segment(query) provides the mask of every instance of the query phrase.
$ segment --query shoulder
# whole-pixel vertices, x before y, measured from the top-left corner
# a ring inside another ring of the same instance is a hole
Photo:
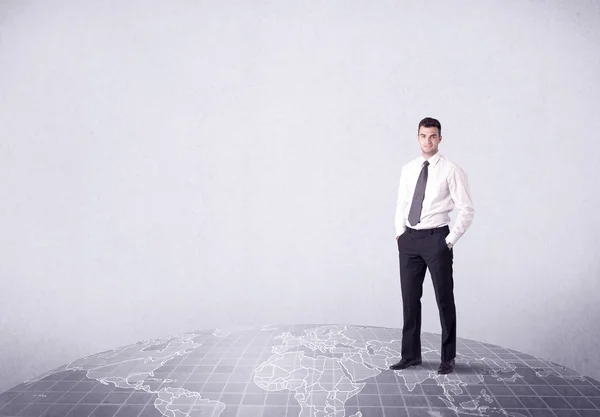
[[[421,159],[420,157],[416,157],[411,160],[403,165],[402,167],[402,171],[405,171],[409,169],[414,168],[416,167],[420,169],[421,163]]]
[[[440,158],[440,162],[447,168],[451,170],[456,170],[463,171],[462,167],[454,160],[443,155]]]
[[[455,177],[466,178],[467,174],[460,164],[455,161],[444,156],[439,160],[443,164],[443,168],[448,177]]]

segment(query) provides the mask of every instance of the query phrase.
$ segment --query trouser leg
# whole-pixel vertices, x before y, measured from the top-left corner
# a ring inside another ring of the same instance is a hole
[[[454,288],[453,277],[453,250],[447,248],[444,234],[432,235],[436,242],[435,249],[425,259],[431,275],[439,314],[442,333],[441,346],[441,361],[448,361],[455,358],[456,354],[456,310],[454,296],[453,292]]]
[[[423,258],[413,250],[410,249],[410,236],[404,236],[399,239],[404,239],[399,244],[399,255],[400,275],[403,309],[403,321],[401,358],[413,359],[421,356],[421,300],[423,283],[426,271],[426,264]]]

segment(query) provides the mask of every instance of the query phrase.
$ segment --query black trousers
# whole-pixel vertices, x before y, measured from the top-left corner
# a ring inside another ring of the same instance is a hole
[[[421,356],[421,302],[423,283],[427,268],[429,269],[433,284],[440,320],[442,333],[441,340],[441,361],[448,361],[456,357],[456,313],[453,290],[453,250],[448,248],[444,239],[449,233],[449,226],[439,228],[422,230],[408,228],[398,239],[398,244],[401,288],[403,305],[403,316],[402,347],[401,354],[402,358],[413,359]]]

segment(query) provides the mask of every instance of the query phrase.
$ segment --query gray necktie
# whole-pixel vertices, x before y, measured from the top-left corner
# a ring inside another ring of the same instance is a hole
[[[414,226],[419,223],[421,215],[422,205],[424,198],[425,191],[428,174],[428,168],[429,162],[425,161],[422,168],[421,172],[416,185],[413,197],[412,203],[408,217],[408,220],[411,225]]]

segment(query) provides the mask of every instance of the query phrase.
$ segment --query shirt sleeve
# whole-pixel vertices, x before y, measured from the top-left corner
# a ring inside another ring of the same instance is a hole
[[[406,229],[406,222],[407,216],[406,212],[408,205],[407,187],[406,180],[405,167],[403,167],[401,173],[398,188],[398,194],[396,206],[395,217],[395,223],[396,237],[402,235]]]
[[[450,232],[446,238],[446,242],[454,246],[459,239],[463,236],[471,225],[474,217],[474,209],[469,187],[468,178],[465,172],[460,167],[455,166],[450,174],[448,178],[448,183],[450,195],[457,211],[457,218]]]

